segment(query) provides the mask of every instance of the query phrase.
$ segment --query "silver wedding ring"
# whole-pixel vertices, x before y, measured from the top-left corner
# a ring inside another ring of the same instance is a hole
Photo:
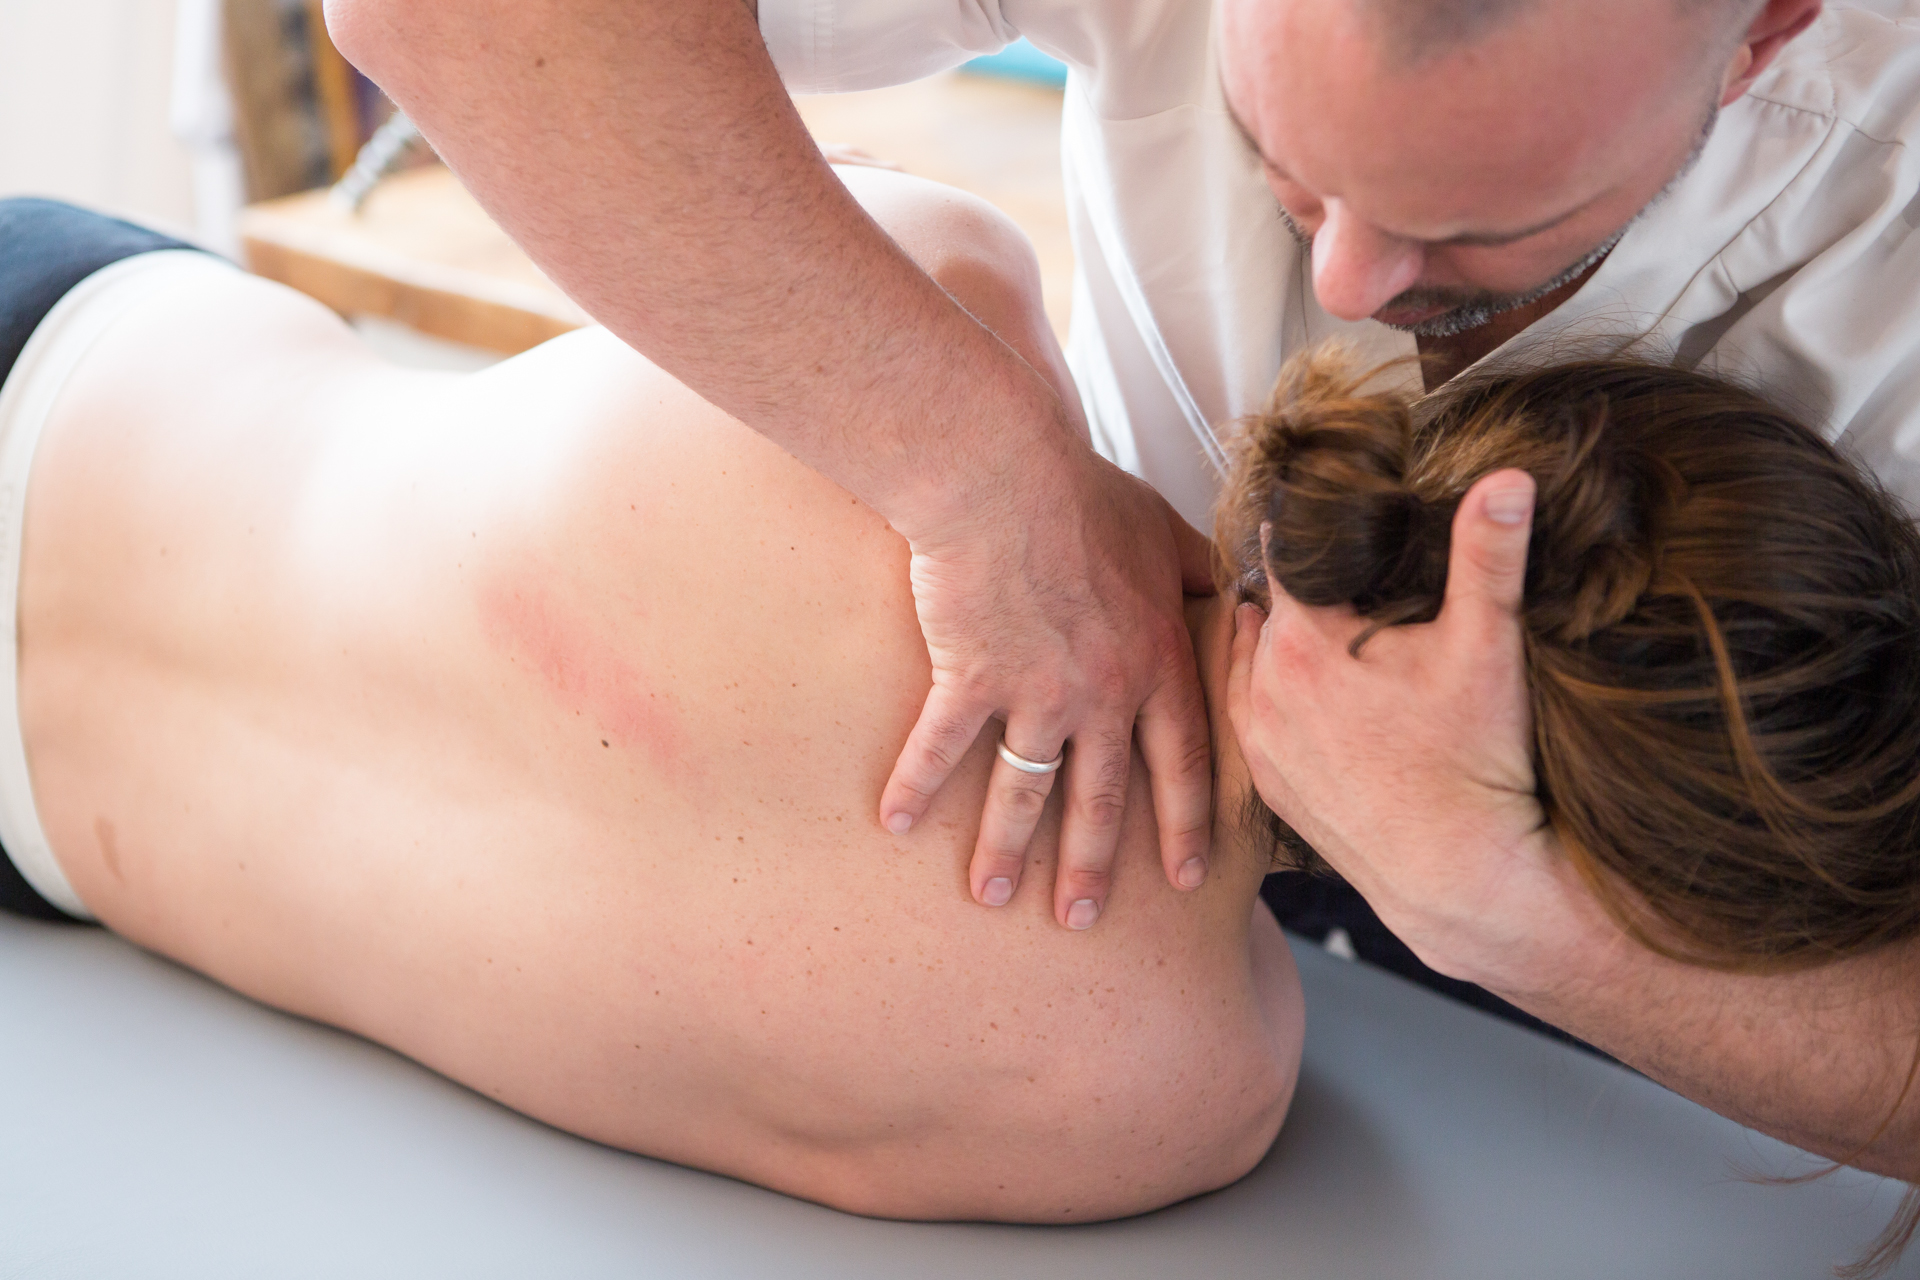
[[[1029,774],[1047,774],[1057,771],[1064,761],[1064,749],[1051,761],[1042,762],[1029,759],[1011,750],[1007,745],[1003,736],[997,746],[997,751],[1000,758],[1008,764],[1016,769]]]

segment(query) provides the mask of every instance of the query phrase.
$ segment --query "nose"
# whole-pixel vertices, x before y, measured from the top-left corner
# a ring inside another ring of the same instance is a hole
[[[1313,284],[1320,305],[1332,316],[1348,321],[1369,317],[1418,280],[1425,262],[1421,244],[1387,234],[1357,218],[1342,200],[1327,200],[1322,224],[1314,233],[1312,254]]]

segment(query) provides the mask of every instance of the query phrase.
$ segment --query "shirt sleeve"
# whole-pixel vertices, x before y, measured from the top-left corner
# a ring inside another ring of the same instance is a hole
[[[1020,36],[1003,12],[1002,0],[759,0],[759,24],[773,63],[791,93],[841,92],[878,88],[922,78],[981,55],[997,52]]]

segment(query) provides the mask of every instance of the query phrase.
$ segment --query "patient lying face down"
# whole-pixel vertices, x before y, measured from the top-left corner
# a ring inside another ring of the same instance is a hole
[[[1292,957],[1256,892],[1272,851],[1238,832],[1247,787],[1222,729],[1213,876],[1191,894],[1165,884],[1144,786],[1124,817],[1113,909],[1087,934],[1058,928],[1043,888],[993,912],[974,905],[965,880],[994,743],[990,731],[907,838],[879,827],[876,799],[930,681],[901,542],[874,514],[598,330],[572,335],[471,377],[394,369],[371,356],[332,314],[291,292],[200,258],[97,300],[119,310],[59,392],[31,478],[21,584],[19,691],[34,794],[51,847],[81,901],[109,927],[264,1002],[361,1033],[534,1117],[589,1137],[870,1214],[1065,1222],[1144,1211],[1234,1180],[1263,1155],[1290,1102],[1303,1029]],[[872,171],[851,177],[893,236],[1037,367],[1063,378],[1025,245],[987,209],[919,182]],[[1226,604],[1195,601],[1191,620],[1214,690],[1225,683]],[[1032,854],[1035,886],[1048,884],[1061,815],[1048,811]]]
[[[1704,376],[1669,368],[1611,360],[1477,378],[1415,403],[1364,391],[1365,377],[1332,352],[1296,361],[1283,376],[1270,412],[1244,428],[1219,530],[1225,578],[1234,590],[1262,602],[1271,579],[1307,605],[1349,604],[1380,627],[1431,620],[1442,602],[1453,513],[1472,482],[1502,467],[1529,470],[1539,486],[1522,615],[1539,801],[1561,849],[1630,936],[1675,959],[1748,972],[1805,967],[1869,951],[1920,932],[1920,537],[1899,504],[1813,433],[1758,397]]]
[[[879,828],[875,801],[930,680],[900,541],[877,516],[598,330],[568,336],[472,377],[397,370],[372,357],[332,314],[293,293],[203,260],[97,299],[118,308],[52,402],[28,491],[19,611],[21,719],[38,813],[65,879],[104,924],[260,1000],[370,1037],[530,1115],[585,1136],[870,1214],[1062,1222],[1139,1212],[1232,1181],[1265,1153],[1291,1100],[1303,1032],[1300,990],[1284,940],[1256,896],[1272,855],[1223,713],[1232,594],[1193,602],[1189,617],[1216,730],[1216,831],[1208,882],[1181,894],[1162,877],[1145,787],[1132,787],[1109,906],[1092,932],[1059,929],[1044,890],[1025,889],[1000,912],[975,907],[965,879],[995,736],[991,727],[907,838]],[[1545,800],[1595,884],[1652,943],[1715,960],[1795,962],[1910,932],[1916,554],[1910,529],[1816,440],[1745,399],[1732,408],[1651,373],[1540,374],[1418,410],[1363,398],[1323,364],[1296,365],[1269,426],[1249,438],[1224,526],[1239,578],[1260,565],[1258,528],[1271,523],[1272,574],[1307,600],[1351,599],[1387,624],[1417,617],[1436,600],[1448,502],[1486,469],[1519,462],[1544,479],[1529,618]],[[903,247],[1073,400],[1020,237],[982,206],[911,179],[867,170],[848,180]],[[1047,885],[1060,826],[1057,799],[1040,824],[1028,886]],[[1841,867],[1828,832],[1878,824],[1874,857]]]

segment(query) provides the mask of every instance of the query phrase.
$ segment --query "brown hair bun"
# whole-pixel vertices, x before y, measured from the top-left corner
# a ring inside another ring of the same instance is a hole
[[[1348,603],[1379,627],[1430,620],[1441,605],[1453,511],[1474,480],[1504,466],[1528,469],[1539,485],[1523,615],[1539,796],[1560,844],[1624,926],[1657,951],[1692,962],[1739,969],[1796,967],[1920,934],[1920,537],[1899,505],[1815,434],[1754,394],[1697,373],[1624,361],[1592,361],[1465,383],[1419,401],[1364,390],[1368,377],[1336,350],[1291,361],[1268,412],[1242,426],[1217,526],[1222,586],[1262,600],[1268,576],[1305,604]]]

